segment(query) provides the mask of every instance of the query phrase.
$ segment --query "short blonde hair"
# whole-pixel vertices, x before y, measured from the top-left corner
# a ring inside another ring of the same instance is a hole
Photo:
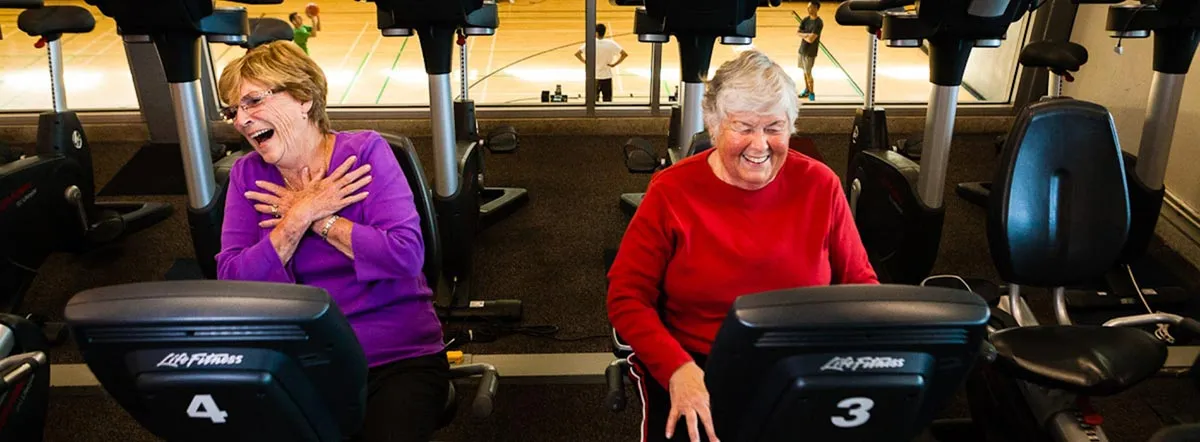
[[[326,78],[321,68],[292,41],[280,40],[261,45],[249,50],[242,56],[234,60],[223,69],[218,82],[219,95],[226,104],[236,103],[241,99],[239,95],[241,86],[245,81],[250,80],[260,83],[272,89],[281,89],[302,102],[313,102],[308,116],[322,132],[332,132],[331,124],[326,111],[328,87]]]
[[[734,59],[724,63],[708,83],[703,102],[704,123],[709,133],[715,135],[721,123],[730,112],[784,113],[789,121],[789,133],[795,133],[795,122],[798,115],[799,100],[795,83],[785,70],[766,55],[756,50],[746,50]]]

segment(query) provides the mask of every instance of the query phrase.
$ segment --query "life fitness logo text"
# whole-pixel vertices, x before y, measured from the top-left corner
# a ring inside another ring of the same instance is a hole
[[[892,369],[903,368],[905,364],[904,358],[882,357],[875,357],[867,356],[858,358],[848,357],[835,357],[823,365],[820,370],[823,371],[853,372],[861,370],[884,369]]]
[[[235,355],[227,353],[176,353],[172,352],[165,356],[161,361],[157,363],[156,367],[185,368],[189,368],[193,366],[207,366],[240,365],[243,361],[244,355]]]

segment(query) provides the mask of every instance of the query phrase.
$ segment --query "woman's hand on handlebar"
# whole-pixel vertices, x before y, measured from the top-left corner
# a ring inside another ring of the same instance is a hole
[[[671,409],[667,419],[666,436],[670,440],[680,418],[685,419],[691,442],[701,442],[698,421],[702,421],[708,437],[708,442],[719,442],[714,429],[709,397],[704,380],[704,371],[694,362],[689,362],[675,371],[669,380],[669,392],[671,400]]]

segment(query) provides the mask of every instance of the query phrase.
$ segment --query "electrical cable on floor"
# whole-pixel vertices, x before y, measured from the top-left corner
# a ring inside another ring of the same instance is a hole
[[[21,270],[34,274],[38,274],[38,269],[29,266],[16,261],[10,257],[7,258],[8,263]]]
[[[1148,313],[1156,313],[1150,306],[1141,288],[1132,272],[1131,266],[1127,264],[1124,267],[1137,294],[1143,305],[1146,309]],[[1160,340],[1168,344],[1172,344],[1175,343],[1175,338],[1169,333],[1169,324],[1158,324],[1154,335]]]

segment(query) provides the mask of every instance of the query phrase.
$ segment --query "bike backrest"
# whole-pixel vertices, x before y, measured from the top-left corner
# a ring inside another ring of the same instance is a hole
[[[436,286],[440,274],[441,260],[441,248],[437,224],[436,212],[434,208],[432,191],[415,148],[407,137],[388,134],[382,134],[385,140],[389,143],[411,189],[415,206],[419,216],[425,252],[425,260],[423,269],[427,282],[431,288]]]
[[[988,212],[988,237],[993,259],[1002,279],[1012,283],[1048,287],[1065,286],[1100,276],[1116,262],[1128,235],[1130,220],[1129,200],[1121,150],[1111,115],[1101,105],[1068,98],[1055,98],[1030,105],[1019,114],[1005,143],[994,178]]]

